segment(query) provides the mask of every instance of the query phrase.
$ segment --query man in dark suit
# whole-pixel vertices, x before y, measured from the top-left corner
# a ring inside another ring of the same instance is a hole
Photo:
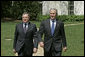
[[[60,21],[57,19],[56,18],[57,14],[57,10],[53,8],[51,9],[50,10],[50,19],[49,19],[42,21],[40,26],[39,31],[38,38],[39,36],[39,42],[40,46],[44,48],[44,56],[61,56],[62,50],[62,44],[63,46],[63,50],[66,51],[67,47],[65,34],[64,29],[64,23]],[[42,40],[42,36],[44,33],[44,41]]]
[[[27,14],[26,12],[22,14],[22,22],[16,25],[15,34],[14,39],[13,50],[15,54],[17,51],[19,57],[20,56],[32,56],[33,52],[36,53],[37,51],[38,46],[37,48],[38,44],[38,43],[36,35],[37,29],[35,24],[33,24],[30,22],[29,21],[30,17],[28,12]]]

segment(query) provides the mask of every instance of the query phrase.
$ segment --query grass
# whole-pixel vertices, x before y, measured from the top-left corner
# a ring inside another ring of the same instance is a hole
[[[80,24],[82,25],[78,25],[70,26],[65,27],[66,36],[67,40],[67,43],[68,47],[66,48],[68,48],[67,52],[63,52],[63,54],[61,55],[66,56],[84,56],[84,25]]]
[[[14,55],[12,49],[13,51],[13,46],[12,48],[14,35],[15,25],[17,23],[9,22],[3,22],[5,23],[1,23],[1,55],[4,56],[10,56]],[[5,40],[7,39],[12,39],[10,40]]]
[[[68,48],[67,52],[63,52],[62,55],[63,56],[84,56],[84,24],[79,24],[81,25],[67,26],[66,25],[65,30],[67,41],[67,47],[68,45],[67,49]],[[14,54],[12,50],[13,50],[13,45],[14,37],[15,25],[20,22],[1,22],[1,56],[14,56]],[[38,28],[40,26],[40,22],[30,21],[36,24]],[[12,39],[10,40],[5,40],[7,39]],[[67,24],[69,23],[64,23]]]

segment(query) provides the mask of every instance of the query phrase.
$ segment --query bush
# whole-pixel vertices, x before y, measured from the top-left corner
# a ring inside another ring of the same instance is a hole
[[[60,15],[56,17],[58,20],[65,21],[66,22],[67,21],[71,22],[78,21],[84,21],[84,15]],[[37,17],[39,21],[41,21],[49,18],[51,16],[47,15],[43,15],[39,14]]]
[[[84,21],[84,15],[61,15],[57,17],[59,18],[58,19],[62,21],[71,21],[69,22],[78,21]]]
[[[51,16],[47,15],[38,14],[37,16],[37,20],[40,21],[42,21],[47,19]]]

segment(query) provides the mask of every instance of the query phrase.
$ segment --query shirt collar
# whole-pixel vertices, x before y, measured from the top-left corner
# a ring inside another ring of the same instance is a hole
[[[30,22],[26,22],[27,26],[29,23]],[[22,23],[25,24],[25,22]]]
[[[53,19],[50,19],[50,21],[53,21],[54,20],[55,23],[56,19],[51,20]]]

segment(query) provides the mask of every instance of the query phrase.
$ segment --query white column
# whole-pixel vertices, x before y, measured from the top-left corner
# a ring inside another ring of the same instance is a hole
[[[60,1],[60,5],[61,15],[68,15],[68,1]]]
[[[77,15],[84,15],[84,1],[74,1],[74,14]]]

